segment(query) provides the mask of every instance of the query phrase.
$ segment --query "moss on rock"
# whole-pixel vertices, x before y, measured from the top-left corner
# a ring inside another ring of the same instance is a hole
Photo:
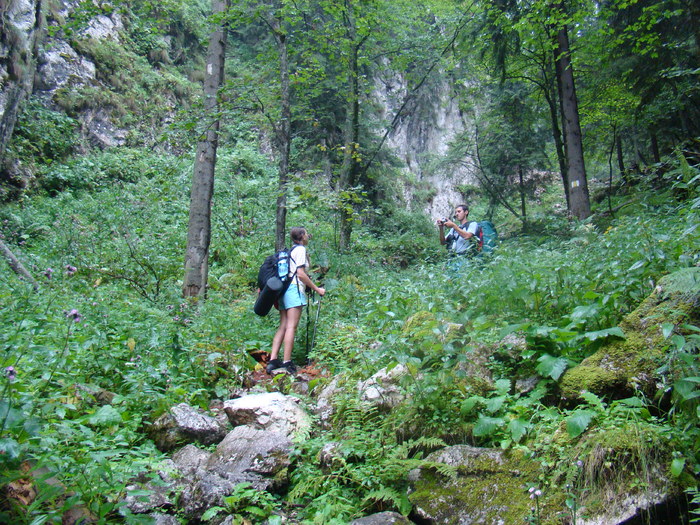
[[[431,454],[426,460],[451,467],[456,474],[454,478],[440,473],[441,469],[435,466],[417,469],[411,473],[409,499],[414,506],[414,511],[420,519],[432,523],[454,524],[463,523],[524,523],[531,514],[535,503],[528,491],[536,482],[541,471],[540,465],[517,452],[506,452],[496,449],[481,449],[459,444]],[[541,524],[559,523],[558,513],[562,508],[563,494],[544,494],[539,499]]]
[[[662,324],[672,323],[678,331],[683,323],[693,323],[700,319],[700,268],[687,268],[664,277],[651,295],[642,302],[637,309],[630,313],[619,325],[626,334],[626,339],[608,344],[563,375],[560,384],[562,397],[569,400],[578,399],[583,390],[615,398],[625,397],[638,389],[650,395],[655,392],[658,379],[657,371],[664,358],[668,346],[663,335]]]

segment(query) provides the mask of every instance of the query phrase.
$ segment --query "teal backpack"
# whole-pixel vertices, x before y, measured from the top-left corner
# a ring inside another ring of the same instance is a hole
[[[493,224],[489,221],[480,221],[478,224],[477,237],[479,238],[478,247],[479,252],[484,253],[492,253],[497,245],[498,239],[498,234]]]

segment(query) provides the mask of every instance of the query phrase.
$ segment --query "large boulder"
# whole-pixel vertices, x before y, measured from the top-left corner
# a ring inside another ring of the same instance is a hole
[[[286,436],[292,436],[308,430],[311,424],[309,416],[299,405],[299,399],[288,396],[278,392],[253,394],[224,402],[223,408],[232,426],[246,425],[256,429],[280,433]]]
[[[465,445],[455,445],[432,453],[425,459],[429,462],[439,463],[452,468],[442,470],[446,473],[451,470],[452,476],[439,473],[435,466],[428,466],[411,471],[409,475],[409,499],[413,505],[417,522],[431,524],[468,524],[472,523],[489,524],[525,523],[533,503],[526,488],[536,482],[540,470],[539,464],[516,453],[510,454],[499,449],[477,448]],[[546,506],[542,500],[543,513]]]
[[[226,429],[219,420],[194,407],[182,403],[173,407],[157,419],[149,429],[149,433],[158,448],[162,451],[168,451],[188,443],[198,442],[207,445],[218,443],[226,436]]]
[[[189,520],[196,521],[211,507],[223,505],[223,498],[228,497],[239,483],[248,483],[257,490],[275,492],[284,488],[288,484],[287,469],[290,463],[291,442],[288,436],[282,432],[266,431],[246,426],[238,426],[226,436],[213,453],[201,450],[191,445],[181,450],[173,458],[186,482],[182,487],[178,505],[182,512]]]
[[[567,400],[577,400],[583,391],[614,398],[625,398],[639,390],[652,397],[660,386],[667,382],[658,372],[661,364],[667,359],[666,352],[670,345],[664,336],[663,326],[673,326],[676,333],[683,333],[683,324],[697,324],[700,320],[700,268],[687,268],[666,276],[661,279],[652,294],[641,303],[638,308],[625,317],[619,325],[627,338],[613,342],[604,346],[562,376],[560,386],[562,397]]]
[[[235,427],[217,447],[216,451],[210,457],[206,465],[207,470],[218,474],[236,483],[249,482],[253,486],[261,490],[276,489],[286,483],[286,469],[290,463],[289,455],[292,444],[288,436],[281,432],[268,431],[256,429],[248,426]]]

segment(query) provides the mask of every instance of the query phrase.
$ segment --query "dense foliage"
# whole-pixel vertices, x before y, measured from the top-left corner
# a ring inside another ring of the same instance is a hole
[[[651,486],[649,464],[658,462],[698,506],[697,476],[700,471],[698,324],[660,324],[664,357],[655,362],[665,395],[653,399],[640,391],[620,400],[588,393],[576,405],[559,399],[561,376],[606,343],[625,337],[618,325],[671,272],[700,265],[700,167],[698,163],[697,10],[688,0],[612,0],[594,4],[567,0],[554,10],[551,2],[359,1],[236,2],[223,20],[231,32],[219,115],[205,115],[200,97],[210,5],[202,0],[85,2],[64,11],[49,5],[46,31],[95,63],[95,81],[57,90],[49,101],[37,95],[24,104],[0,167],[0,238],[39,282],[37,290],[0,265],[0,522],[59,523],[65,511],[82,506],[101,523],[146,521],[126,509],[123,498],[130,480],[154,478],[164,457],[145,433],[150,423],[175,404],[185,402],[203,408],[239,389],[256,365],[250,351],[268,350],[276,320],[252,315],[256,269],[274,242],[274,204],[278,196],[279,129],[283,120],[280,41],[284,40],[291,73],[290,153],[287,192],[287,226],[304,225],[312,232],[311,256],[326,289],[314,348],[309,351],[309,317],[298,332],[295,361],[311,361],[324,373],[310,384],[312,397],[335,378],[341,383],[332,426],[295,445],[289,491],[276,497],[242,484],[205,518],[276,522],[276,512],[292,509],[303,523],[342,523],[377,510],[410,511],[405,475],[437,447],[458,442],[515,450],[539,462],[532,480],[542,491],[566,496],[554,502],[570,520],[581,498],[611,491],[612,471],[639,488]],[[212,220],[208,298],[183,300],[180,295],[194,145],[215,117],[221,119]],[[424,210],[437,193],[420,175],[466,171],[474,176],[455,185],[477,219],[491,218],[505,239],[494,255],[469,262],[457,277]],[[594,217],[581,223],[568,219],[563,179],[566,166],[551,31],[567,26],[570,32]],[[428,135],[443,95],[453,103],[466,125],[441,152],[393,152],[386,146],[392,131],[406,122],[419,138]],[[406,368],[399,387],[408,400],[387,414],[362,404],[353,385],[383,368]],[[103,112],[124,134],[122,147],[92,150],[82,120],[88,112]],[[91,39],[85,32],[97,15],[120,17],[118,39]],[[10,492],[26,485],[27,471],[35,471],[39,497],[22,500]],[[318,466],[317,455],[330,442],[341,451],[331,468]],[[344,226],[352,225],[352,248],[341,255]],[[278,380],[266,386],[288,392],[289,384]]]
[[[556,225],[557,235],[512,236],[494,256],[466,267],[460,280],[451,279],[432,229],[417,215],[406,238],[361,231],[354,255],[337,255],[331,209],[298,205],[291,210],[290,223],[307,225],[313,233],[313,261],[330,268],[324,282],[328,288],[313,353],[307,356],[304,329],[300,330],[295,360],[310,359],[344,381],[362,380],[382,368],[403,364],[411,371],[400,386],[412,400],[388,415],[366,410],[352,394],[340,400],[334,427],[299,445],[288,503],[304,503],[303,517],[311,523],[340,523],[378,508],[410,509],[403,487],[406,472],[420,463],[423,453],[444,442],[523,448],[541,458],[540,486],[546,487],[574,475],[569,465],[596,443],[575,440],[585,430],[635,427],[645,437],[638,454],[664,454],[676,477],[697,470],[698,416],[696,409],[698,327],[685,337],[669,334],[669,361],[658,366],[681,366],[686,381],[670,411],[648,413],[654,401],[640,396],[612,403],[592,395],[582,409],[560,406],[553,397],[562,371],[590,354],[602,340],[618,336],[615,325],[649,293],[661,275],[698,263],[698,169],[678,160],[666,180],[687,197],[677,202],[666,192],[640,192],[627,212],[602,224]],[[275,319],[258,319],[251,312],[256,266],[272,242],[268,203],[275,191],[266,159],[243,149],[221,155],[210,297],[205,303],[183,302],[178,296],[186,210],[190,162],[131,150],[112,152],[120,165],[139,165],[130,178],[96,170],[93,180],[53,197],[36,197],[21,205],[2,208],[2,233],[42,283],[37,294],[2,266],[2,337],[4,381],[2,400],[2,483],[22,478],[27,464],[46,470],[42,497],[26,507],[5,508],[5,518],[29,524],[40,517],[57,521],[63,510],[81,502],[104,521],[138,518],[119,515],[126,485],[135,474],[153,472],[162,457],[144,433],[144,425],[173,404],[184,401],[203,407],[235,390],[255,364],[248,351],[268,348]],[[468,372],[481,346],[499,342],[508,333],[526,336],[526,346],[506,343],[485,366],[494,374],[495,390],[488,387]],[[339,442],[347,461],[330,472],[320,470],[314,458],[325,443]],[[514,380],[534,375],[542,379],[527,396],[513,391]],[[568,448],[547,439],[563,423],[573,438]],[[254,496],[241,487],[227,512],[238,513],[233,502]],[[304,190],[323,203],[323,189]],[[271,512],[284,501],[259,502]],[[101,155],[81,161],[100,167]],[[47,483],[56,476],[66,489]],[[645,483],[644,470],[638,470],[638,483]],[[246,178],[229,175],[246,169]]]

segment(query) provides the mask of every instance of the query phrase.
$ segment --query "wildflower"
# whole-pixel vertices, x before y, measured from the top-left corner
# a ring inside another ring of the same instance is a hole
[[[174,308],[174,306],[172,305],[167,305],[166,308],[167,310],[172,311]]]
[[[16,371],[13,366],[9,366],[5,368],[5,373],[9,382],[13,382],[15,380],[17,372]]]
[[[47,279],[51,279],[54,270],[53,269],[49,267],[43,273],[43,274]]]
[[[178,322],[180,321],[180,317],[178,316],[174,316],[173,319],[174,322]]]
[[[582,460],[577,460],[576,462],[576,466],[579,468],[583,468],[584,464]]]
[[[73,309],[65,313],[66,317],[70,319],[76,323],[78,323],[82,320],[82,316],[80,314],[77,309]]]
[[[536,487],[531,487],[528,492],[530,493],[530,499],[533,499],[538,498],[542,495],[542,491],[539,489],[534,488]]]
[[[70,276],[74,274],[77,270],[77,268],[71,265],[65,265],[66,275]]]

